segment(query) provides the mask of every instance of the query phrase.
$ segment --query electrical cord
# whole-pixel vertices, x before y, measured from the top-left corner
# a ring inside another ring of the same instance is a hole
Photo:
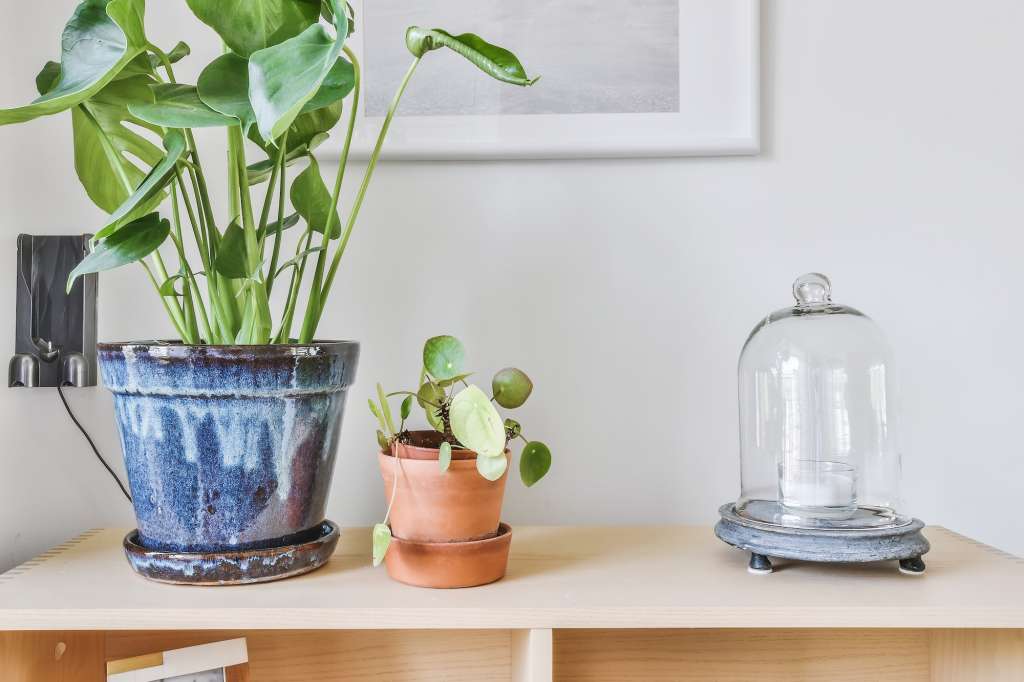
[[[103,457],[89,434],[76,417],[71,408],[62,390],[62,386],[58,384],[57,389],[58,394],[69,416],[75,425],[81,432],[97,457],[100,462],[117,484],[121,491],[130,503],[132,502],[131,496],[120,479]]]

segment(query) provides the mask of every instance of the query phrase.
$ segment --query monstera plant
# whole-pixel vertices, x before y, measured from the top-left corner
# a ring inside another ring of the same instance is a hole
[[[79,275],[140,262],[182,340],[188,343],[237,344],[287,343],[295,335],[301,343],[313,340],[400,99],[422,58],[433,49],[449,48],[493,78],[523,87],[533,83],[515,55],[472,34],[453,35],[440,29],[408,28],[405,41],[413,58],[388,110],[357,193],[344,219],[338,209],[360,95],[360,66],[346,42],[355,25],[352,8],[339,0],[187,0],[188,8],[219,35],[227,50],[203,69],[194,85],[177,81],[173,65],[190,54],[185,42],[165,51],[148,40],[144,28],[145,0],[84,0],[63,30],[61,61],[46,64],[36,79],[40,98],[25,106],[0,111],[0,126],[70,110],[74,132],[74,165],[89,197],[110,217],[95,229],[94,252],[74,271],[68,285]],[[224,128],[229,144],[229,196],[225,210],[216,210],[207,187],[207,171],[191,131],[209,127]],[[341,124],[341,160],[331,189],[324,184],[313,152]],[[282,254],[283,231],[302,224],[293,252]],[[269,301],[274,287],[286,287],[283,309],[273,316]],[[159,249],[166,241],[178,260],[177,270],[170,269]],[[199,260],[190,263],[186,241],[194,240]],[[305,169],[289,178],[288,167],[305,162]]]
[[[440,29],[408,28],[405,39],[412,61],[384,117],[376,143],[350,206],[339,208],[360,97],[362,69],[347,41],[355,26],[353,9],[341,0],[176,0],[215,32],[225,46],[223,53],[202,69],[195,83],[179,82],[174,66],[191,53],[184,41],[166,50],[148,39],[144,28],[145,0],[83,0],[63,30],[60,61],[45,64],[36,79],[39,97],[29,105],[0,111],[0,126],[70,111],[74,135],[74,165],[87,194],[109,216],[93,229],[92,249],[69,275],[67,287],[81,286],[77,278],[138,261],[181,340],[99,344],[103,381],[112,390],[139,529],[125,540],[126,553],[138,572],[161,581],[213,584],[270,580],[314,569],[326,560],[337,540],[337,528],[324,518],[346,390],[353,381],[359,346],[352,341],[314,341],[315,335],[402,95],[424,56],[434,50],[449,48],[492,78],[521,87],[533,84],[515,55],[468,32],[457,36]],[[202,157],[193,132],[199,128],[222,128],[228,141],[227,196],[216,205],[208,187],[209,157]],[[340,126],[340,160],[332,186],[325,185],[314,153]]]

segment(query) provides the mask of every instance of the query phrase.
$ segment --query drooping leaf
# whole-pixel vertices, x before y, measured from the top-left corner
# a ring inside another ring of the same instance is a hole
[[[420,406],[425,408],[429,407],[436,410],[445,397],[445,392],[436,384],[431,382],[427,382],[419,387],[417,394],[417,401]]]
[[[220,113],[237,119],[241,126],[244,134],[248,134],[249,129],[255,122],[255,116],[248,98],[249,83],[248,60],[233,53],[225,53],[209,64],[201,73],[197,82],[198,95],[205,105]]]
[[[478,456],[476,459],[476,466],[479,473],[486,479],[490,481],[495,481],[501,478],[507,469],[508,463],[508,457],[503,453],[493,457]]]
[[[0,111],[0,125],[19,123],[66,110],[82,102],[101,90],[130,62],[143,51],[147,43],[143,28],[144,0],[84,0],[77,7],[63,32],[60,77],[52,86],[29,105]]]
[[[268,146],[264,149],[268,154],[269,158],[247,166],[247,179],[250,186],[267,181],[271,176],[277,155],[274,147]],[[307,156],[318,146],[330,136],[326,134],[320,134],[311,139],[308,144],[293,146],[289,138],[288,148],[285,158],[285,166],[290,167]],[[250,140],[254,137],[259,140],[258,135],[250,135]]]
[[[265,235],[270,235],[285,231],[297,225],[300,220],[299,214],[293,212],[293,214],[286,216],[283,221],[279,221],[275,220],[268,223],[265,230]],[[258,233],[258,237],[263,238],[263,234]]]
[[[174,168],[186,149],[186,140],[179,130],[170,130],[164,139],[166,155],[151,171],[136,189],[109,217],[107,224],[96,233],[95,239],[102,239],[114,232],[125,218],[129,217],[141,205],[145,205],[154,197],[158,195],[174,176]]]
[[[422,57],[426,52],[447,47],[463,57],[487,74],[496,79],[508,83],[521,86],[529,86],[536,82],[539,78],[529,78],[523,66],[517,57],[507,49],[494,45],[471,33],[454,36],[441,29],[425,29],[413,26],[408,29],[406,35],[406,44],[411,53],[417,57]]]
[[[151,103],[133,104],[129,105],[129,109],[133,115],[151,124],[171,128],[186,128],[219,127],[235,125],[239,122],[231,116],[227,116],[207,106],[200,98],[195,86],[183,84],[159,84],[152,87],[155,100]]]
[[[330,0],[335,13],[334,22],[336,32],[333,37],[321,24],[313,24],[294,37],[253,53],[249,63],[249,96],[256,118],[259,131],[265,142],[278,139],[302,111],[307,102],[314,97],[339,58],[348,30],[346,14],[339,7],[338,0]]]
[[[440,469],[443,473],[448,470],[450,466],[452,457],[452,449],[450,443],[443,440],[439,448],[439,463]]]
[[[443,335],[428,339],[425,343],[423,351],[423,359],[424,367],[434,379],[443,380],[450,379],[458,375],[461,371],[464,358],[464,348],[461,342],[453,336]]]
[[[338,102],[313,111],[301,113],[295,120],[289,128],[288,137],[288,145],[290,149],[292,145],[305,146],[313,149],[329,136],[328,132],[339,122],[342,112],[342,103]]]
[[[185,277],[184,273],[177,273],[167,278],[159,287],[158,291],[161,296],[180,296],[184,295],[175,288],[177,282],[180,280],[184,281]]]
[[[446,388],[458,383],[465,381],[467,378],[471,377],[473,373],[462,373],[464,374],[459,374],[447,379],[437,381],[437,385],[443,388]]]
[[[450,420],[452,432],[462,445],[474,451],[483,457],[496,457],[504,452],[506,442],[504,425],[500,416],[487,396],[476,386],[470,385],[458,393],[452,401],[450,409]]]
[[[216,272],[230,279],[248,278],[252,273],[248,271],[248,265],[244,230],[237,221],[233,221],[226,229],[220,242],[214,262],[213,267]]]
[[[514,409],[523,405],[529,397],[533,389],[532,381],[523,371],[516,368],[505,368],[496,373],[492,380],[492,391],[495,401],[501,406],[507,409]]]
[[[552,460],[550,451],[546,445],[538,441],[531,441],[524,447],[520,457],[520,478],[527,487],[531,487],[545,476],[550,469]]]
[[[294,257],[281,264],[275,274],[275,277],[279,276],[283,271],[291,267],[296,267],[307,257],[312,254],[325,250],[324,246],[319,246],[311,248],[302,251]]]
[[[170,230],[170,224],[168,220],[160,218],[158,214],[152,213],[140,219],[124,225],[121,229],[96,244],[92,251],[69,274],[66,290],[70,291],[75,279],[81,275],[109,270],[140,260],[154,251],[166,240]]]
[[[339,57],[324,79],[316,94],[302,108],[303,113],[311,112],[342,101],[353,89],[355,84],[354,66],[344,57]]]
[[[331,202],[331,194],[326,186],[320,173],[319,166],[314,157],[309,156],[309,166],[295,178],[290,189],[291,202],[296,211],[301,215],[311,229],[322,234],[326,229],[328,220],[332,214],[330,239],[338,238],[341,233],[340,219]]]
[[[411,413],[412,403],[414,396],[408,394],[401,404],[400,411],[400,417],[403,421],[408,419]]]
[[[279,43],[295,36],[318,20],[320,8],[318,0],[187,0],[190,8],[196,17],[216,31],[232,51],[244,57],[249,57],[252,53]]]
[[[383,562],[391,541],[392,537],[390,529],[386,524],[375,524],[372,534],[372,554],[373,566],[377,567]]]
[[[116,211],[142,182],[151,168],[159,163],[165,155],[163,150],[139,133],[139,128],[147,128],[158,134],[159,130],[131,115],[127,107],[128,102],[143,102],[153,97],[149,85],[154,82],[150,75],[137,75],[113,81],[91,98],[72,109],[72,120],[75,170],[90,199],[108,214]],[[133,210],[128,219],[146,214],[154,210],[164,198],[164,192],[159,192]]]

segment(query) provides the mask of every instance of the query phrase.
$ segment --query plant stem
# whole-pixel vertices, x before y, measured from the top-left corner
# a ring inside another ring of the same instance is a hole
[[[156,280],[148,264],[143,258],[137,261],[142,265],[155,289],[171,321],[182,340],[186,339],[187,335],[182,325],[182,321],[180,317],[176,317],[166,298],[159,294],[160,285]]]
[[[421,58],[417,57],[411,64],[387,111],[382,127],[366,169],[362,183],[355,198],[346,226],[336,250],[321,293],[318,297],[318,308],[315,314],[316,316],[311,326],[314,330],[321,315],[342,258],[346,248],[382,150],[384,141],[403,94],[419,63]]]
[[[278,203],[278,214],[277,229],[274,236],[274,244],[269,269],[266,280],[267,295],[270,296],[277,273],[277,268],[280,254],[282,235],[284,228],[286,181],[286,156],[288,133],[286,130],[281,143],[281,152],[279,158],[280,169],[279,171],[280,177]],[[263,238],[266,239],[266,225],[263,229]],[[267,205],[269,206],[269,191],[268,193]]]
[[[298,294],[304,276],[307,258],[303,258],[300,262],[299,267],[292,271],[286,306],[279,331],[276,337],[276,343],[289,343],[291,339],[291,331]],[[312,232],[308,226],[296,246],[296,257],[304,250],[308,250],[312,237]]]

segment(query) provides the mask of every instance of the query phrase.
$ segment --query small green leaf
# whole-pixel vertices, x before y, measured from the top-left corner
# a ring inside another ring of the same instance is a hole
[[[321,176],[318,164],[313,156],[309,156],[309,166],[297,176],[293,182],[290,191],[291,202],[296,211],[304,218],[311,230],[323,234],[327,226],[327,221],[331,218],[331,227],[330,238],[334,239],[340,237],[341,233],[340,219],[336,210],[332,205],[332,197]]]
[[[392,413],[387,398],[386,394],[381,384],[377,382],[377,392],[380,405],[384,420],[387,426],[387,431],[393,434],[397,433],[394,422]]]
[[[168,60],[173,64],[178,62],[191,54],[191,49],[189,45],[183,41],[179,41],[167,54]]]
[[[408,394],[401,404],[400,412],[400,416],[403,421],[408,419],[411,413],[412,403],[414,396]]]
[[[439,448],[439,467],[442,472],[446,472],[450,466],[452,458],[452,451],[451,444],[446,441],[442,441]]]
[[[506,439],[510,441],[520,436],[521,434],[522,428],[519,422],[509,418],[504,419],[504,426],[506,435]]]
[[[536,82],[539,78],[529,78],[518,58],[511,52],[501,47],[491,44],[474,34],[468,33],[454,36],[441,29],[425,29],[413,26],[408,29],[406,35],[406,44],[411,53],[417,57],[422,57],[426,52],[447,47],[463,57],[487,74],[496,79],[508,83],[521,86],[529,86]]]
[[[531,441],[524,447],[520,457],[520,475],[523,482],[527,487],[534,485],[546,475],[551,467],[552,459],[550,451],[546,445],[538,441]]]
[[[484,457],[496,457],[503,454],[506,443],[504,426],[500,416],[487,396],[476,386],[470,385],[457,394],[452,401],[450,411],[451,431],[462,445]]]
[[[436,384],[431,382],[427,382],[421,385],[417,393],[417,401],[420,407],[436,410],[445,399],[445,392]]]
[[[285,231],[297,225],[300,220],[299,214],[293,213],[292,215],[286,216],[282,222],[275,220],[269,223],[268,224],[264,233],[258,233],[258,236],[272,235],[276,233]]]
[[[368,399],[369,408],[374,417],[377,419],[382,431],[387,431],[387,425],[377,405],[372,399]]]
[[[505,368],[496,373],[492,380],[492,391],[496,402],[501,406],[507,409],[513,409],[522,406],[529,397],[533,389],[532,381],[523,371],[516,368]]]
[[[213,269],[220,274],[230,279],[246,278],[251,274],[248,270],[244,229],[235,220],[226,229],[218,247]]]
[[[465,374],[460,374],[448,379],[438,381],[437,385],[443,388],[449,387],[453,385],[464,381],[472,375],[472,373],[463,373]]]
[[[423,351],[423,362],[426,369],[435,379],[442,380],[452,379],[460,374],[464,357],[464,348],[461,342],[453,336],[444,335],[431,338],[426,341]]]
[[[37,75],[35,81],[37,90],[40,95],[44,95],[54,88],[60,77],[61,71],[61,66],[59,62],[48,61]]]
[[[82,275],[108,270],[140,260],[154,251],[166,240],[170,230],[170,221],[160,219],[158,213],[152,213],[125,225],[119,230],[96,244],[94,248],[70,273],[67,282],[67,291],[70,291],[76,278]]]
[[[380,446],[382,452],[386,452],[390,450],[390,443],[388,439],[382,431],[378,429],[376,432],[378,445]]]
[[[276,159],[276,153],[273,153],[273,147],[266,146],[265,150],[272,158],[265,159],[247,166],[247,178],[249,186],[259,184],[270,179]],[[318,146],[330,136],[324,134],[315,137],[306,145],[293,146],[289,135],[288,151],[285,156],[285,163],[288,168],[305,158]],[[250,139],[254,138],[250,134]]]
[[[154,125],[175,129],[230,126],[239,124],[235,118],[223,114],[211,108],[200,99],[196,86],[184,84],[174,84],[164,83],[152,86],[154,101],[150,103],[129,104],[128,109],[137,118]]]
[[[164,139],[166,155],[150,172],[136,189],[109,217],[106,225],[96,232],[94,239],[99,240],[103,239],[115,232],[123,220],[129,217],[138,206],[148,201],[162,191],[173,177],[174,168],[186,149],[186,140],[179,130],[170,130]]]
[[[492,457],[477,455],[476,464],[478,472],[486,479],[490,481],[495,481],[501,478],[507,469],[508,461],[506,454],[502,454]]]
[[[392,536],[390,529],[387,524],[381,523],[375,525],[372,534],[372,546],[373,566],[377,567],[383,562],[391,542]]]
[[[425,416],[428,423],[434,430],[441,433],[445,433],[445,429],[443,421],[439,415],[437,408],[428,405],[424,407]]]
[[[275,274],[275,277],[279,276],[283,271],[291,267],[296,267],[306,258],[311,254],[326,250],[326,247],[322,246],[318,246],[304,250],[292,258],[285,262],[280,266]]]
[[[249,85],[248,64],[247,60],[233,53],[225,53],[217,58],[206,67],[199,76],[197,83],[198,96],[206,106],[224,115],[232,117],[241,125],[244,135],[249,129],[255,122],[255,115],[250,104],[248,94]]]
[[[184,273],[178,273],[169,277],[159,286],[159,294],[162,296],[182,296],[183,294],[176,289],[175,285],[178,280],[184,280],[185,278]]]

